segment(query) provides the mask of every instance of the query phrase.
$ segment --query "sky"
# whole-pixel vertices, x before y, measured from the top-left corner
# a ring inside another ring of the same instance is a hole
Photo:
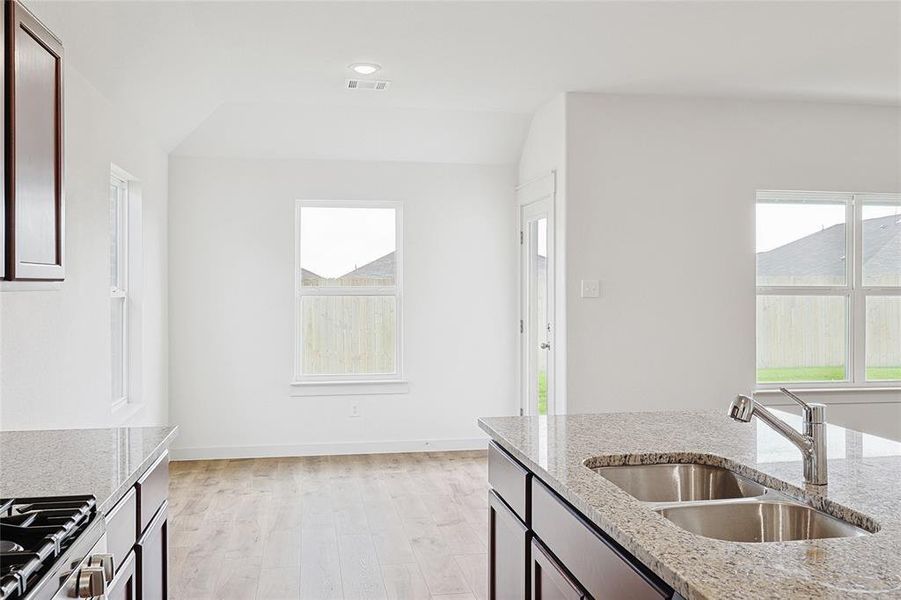
[[[301,267],[327,278],[339,277],[395,250],[395,210],[391,208],[336,208],[302,207],[301,212],[300,255]]]
[[[385,255],[395,250],[395,211],[391,208],[335,208],[303,207],[301,214],[301,267],[324,277],[338,277]],[[757,204],[756,252],[767,251],[844,221],[845,217],[845,205],[775,204]],[[888,206],[866,205],[864,218],[874,218],[894,214],[901,216],[901,205]],[[544,227],[538,226],[539,255],[546,256],[546,232]]]
[[[845,208],[843,204],[822,205],[810,204],[764,203],[757,205],[756,253],[770,250],[845,221]],[[881,217],[895,214],[901,216],[901,205],[865,205],[864,219]]]

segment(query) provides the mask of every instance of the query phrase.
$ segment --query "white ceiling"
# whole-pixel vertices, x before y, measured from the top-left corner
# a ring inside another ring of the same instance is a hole
[[[583,91],[797,99],[869,103],[898,103],[901,71],[901,3],[895,2],[483,2],[100,2],[32,0],[29,5],[62,37],[71,63],[111,100],[124,103],[167,149],[189,154],[252,155],[499,163],[516,161],[529,116],[536,107],[560,91]],[[394,81],[389,92],[344,91],[348,63],[371,60],[385,66],[377,76]]]

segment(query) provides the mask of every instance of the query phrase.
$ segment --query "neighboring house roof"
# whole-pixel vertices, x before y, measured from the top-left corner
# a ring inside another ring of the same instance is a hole
[[[771,250],[757,254],[758,274],[763,277],[794,276],[842,276],[845,272],[845,227],[841,224],[829,227],[820,231]],[[901,216],[892,215],[884,217],[863,220],[864,257],[863,262],[867,274],[876,276],[881,275],[897,274],[901,263]]]
[[[303,280],[314,279],[323,279],[322,277],[315,273],[306,269],[301,268],[301,275]]]
[[[390,278],[395,276],[396,270],[396,261],[395,252],[391,252],[377,259],[343,275],[338,279],[353,278]]]

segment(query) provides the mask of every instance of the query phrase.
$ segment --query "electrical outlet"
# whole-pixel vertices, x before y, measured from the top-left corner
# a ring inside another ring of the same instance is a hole
[[[600,284],[599,280],[581,280],[581,298],[598,298],[600,295]]]
[[[360,406],[358,402],[352,402],[350,406],[350,412],[349,416],[352,418],[357,418],[361,416]]]

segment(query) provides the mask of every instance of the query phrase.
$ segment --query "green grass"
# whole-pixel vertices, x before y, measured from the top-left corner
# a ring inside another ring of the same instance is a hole
[[[897,366],[895,367],[871,367],[866,369],[866,373],[867,379],[871,381],[886,380],[901,380],[901,366]]]
[[[538,375],[539,380],[538,385],[538,415],[547,415],[547,373],[541,370]]]
[[[821,367],[774,368],[757,369],[757,382],[762,383],[805,382],[832,381],[841,381],[845,379],[845,370],[843,366],[827,366]],[[901,380],[901,366],[895,367],[871,367],[866,369],[866,376],[868,381],[876,381]]]

